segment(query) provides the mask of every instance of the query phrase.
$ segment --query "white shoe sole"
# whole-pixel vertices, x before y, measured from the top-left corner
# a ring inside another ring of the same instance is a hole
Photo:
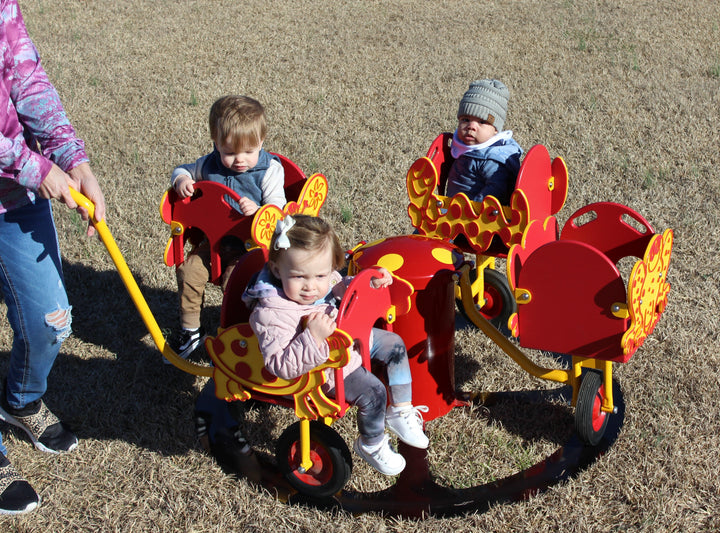
[[[359,443],[359,440],[356,440],[353,448],[356,454],[359,456],[367,463],[376,470],[381,473],[388,476],[392,476],[400,474],[406,467],[406,463],[404,457],[401,456],[402,460],[402,466],[397,469],[381,469],[377,462],[373,460],[373,458],[363,451]]]
[[[35,448],[46,453],[57,454],[69,452],[75,449],[79,443],[76,437],[75,443],[70,446],[67,450],[55,450],[47,447],[37,439],[25,425],[0,407],[0,420],[19,428],[23,430],[27,434]]]

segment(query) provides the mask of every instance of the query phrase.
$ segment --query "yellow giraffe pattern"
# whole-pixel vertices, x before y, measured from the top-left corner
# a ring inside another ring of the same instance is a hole
[[[421,234],[446,240],[453,240],[459,235],[465,235],[472,249],[477,253],[482,253],[489,247],[494,235],[499,235],[505,245],[509,247],[520,242],[523,233],[528,224],[528,200],[523,190],[515,190],[511,197],[510,206],[502,206],[496,198],[488,196],[481,202],[471,201],[466,195],[461,193],[452,197],[442,196],[435,193],[439,180],[436,167],[429,158],[424,157],[415,161],[408,171],[406,183],[410,202],[408,211],[412,224]]]
[[[646,338],[654,329],[666,306],[670,285],[667,281],[667,274],[669,266],[674,235],[672,229],[666,229],[664,233],[654,235],[647,246],[643,259],[636,262],[632,270],[628,284],[628,297],[627,302],[630,319],[630,324],[621,341],[624,355],[632,355],[643,343]]]
[[[325,369],[344,367],[349,360],[352,339],[343,331],[337,330],[327,340],[330,347],[330,355],[327,361],[300,377],[290,380],[286,380],[275,376],[265,369],[263,359],[257,340],[249,324],[239,324],[226,328],[219,328],[217,336],[206,340],[205,346],[214,364],[213,378],[215,381],[217,397],[229,401],[250,399],[255,392],[278,396],[293,396],[296,415],[301,419],[314,419],[326,417],[337,418],[343,414],[341,406],[322,391],[322,387],[326,382]]]
[[[259,209],[254,218],[251,229],[251,234],[255,243],[262,248],[268,249],[277,223],[287,215],[302,214],[317,216],[328,195],[328,182],[324,175],[317,173],[308,178],[298,198],[298,202],[293,201],[289,202],[281,209],[271,204],[266,204]]]

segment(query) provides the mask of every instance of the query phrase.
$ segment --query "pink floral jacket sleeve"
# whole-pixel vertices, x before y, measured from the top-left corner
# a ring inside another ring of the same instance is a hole
[[[0,84],[0,214],[34,201],[37,190],[50,169],[53,162],[66,172],[88,160],[83,143],[77,136],[65,113],[57,93],[41,65],[38,53],[27,32],[17,0],[0,0],[0,58],[2,65]]]

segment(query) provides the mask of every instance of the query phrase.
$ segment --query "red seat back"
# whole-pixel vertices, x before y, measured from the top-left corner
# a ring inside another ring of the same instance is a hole
[[[655,232],[647,220],[632,209],[620,204],[608,202],[599,202],[585,206],[574,213],[565,224],[560,235],[560,239],[580,241],[590,245],[601,252],[616,264],[625,257],[635,257],[642,258],[650,239],[654,236]]]
[[[184,250],[185,240],[188,235],[202,233],[208,240],[211,252],[211,282],[219,285],[222,280],[222,268],[220,258],[220,250],[223,238],[230,236],[251,244],[251,230],[253,217],[242,215],[227,203],[227,197],[236,201],[240,198],[236,193],[221,184],[208,181],[200,181],[195,184],[195,194],[190,198],[180,199],[172,188],[168,189],[161,201],[160,210],[163,220],[172,226],[178,225],[178,232],[173,231],[165,251],[165,263],[169,266],[178,266],[184,262]],[[284,169],[285,192],[287,201],[297,201],[306,179],[305,175],[296,164],[281,154],[272,154],[279,157]]]
[[[242,300],[242,295],[253,276],[262,269],[265,264],[267,259],[262,248],[256,248],[243,255],[232,271],[224,292],[221,310],[220,327],[226,328],[236,324],[245,323],[249,322],[250,311]]]
[[[438,173],[438,194],[445,195],[446,185],[449,172],[454,160],[451,154],[451,146],[453,134],[448,132],[439,134],[431,145],[426,155],[426,157],[432,161],[436,168]]]

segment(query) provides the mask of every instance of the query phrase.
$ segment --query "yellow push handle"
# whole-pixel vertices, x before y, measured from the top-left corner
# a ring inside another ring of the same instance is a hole
[[[214,367],[201,365],[187,361],[179,357],[166,341],[136,282],[104,220],[98,221],[94,219],[95,205],[81,193],[70,187],[71,195],[77,204],[87,210],[92,223],[109,253],[123,281],[128,292],[143,320],[157,347],[166,359],[179,369],[194,375],[212,377]]]

